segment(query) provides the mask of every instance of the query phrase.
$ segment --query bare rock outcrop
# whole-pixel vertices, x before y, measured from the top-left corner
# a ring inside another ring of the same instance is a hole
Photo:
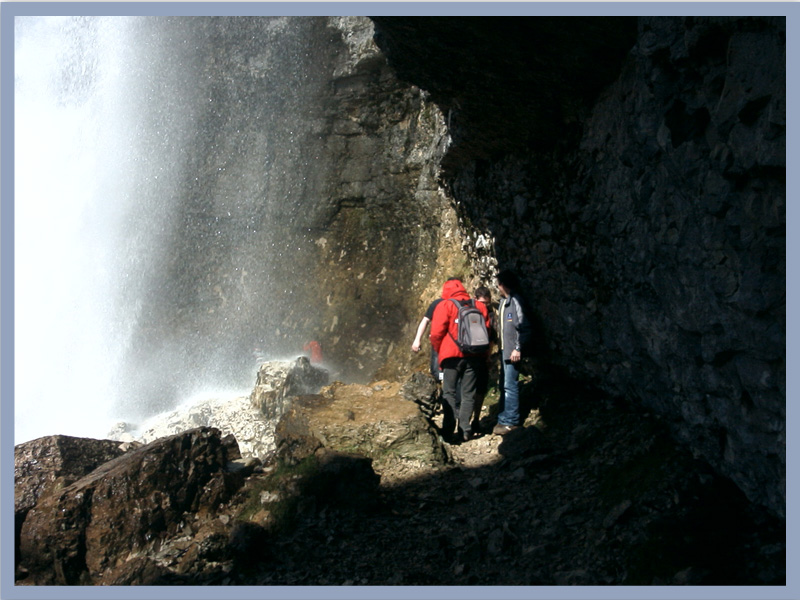
[[[64,488],[43,492],[24,523],[16,585],[88,584],[99,585],[689,585],[785,584],[785,523],[750,504],[736,488],[667,440],[663,423],[587,389],[557,382],[538,381],[534,398],[528,380],[523,388],[531,410],[524,427],[504,437],[484,435],[448,450],[449,461],[428,463],[432,438],[420,435],[416,454],[397,441],[405,438],[381,418],[418,422],[421,407],[413,399],[427,389],[423,377],[404,382],[330,386],[318,395],[301,397],[282,420],[277,444],[288,452],[263,465],[238,460],[233,438],[203,427],[142,446],[108,462]],[[346,443],[356,443],[370,457],[347,450]],[[486,420],[491,422],[495,398],[490,398]]]
[[[133,580],[146,572],[153,576],[162,570],[146,556],[156,550],[166,538],[175,534],[184,526],[183,519],[186,512],[212,511],[229,497],[241,475],[226,472],[227,462],[239,454],[234,442],[221,437],[217,429],[200,428],[146,445],[111,460],[66,487],[45,495],[30,509],[22,526],[19,547],[20,562],[29,575],[27,581],[42,585],[58,585],[127,583],[117,570],[121,567]]]
[[[274,451],[274,424],[264,418],[263,414],[251,405],[247,396],[240,396],[231,398],[213,398],[203,399],[169,412],[157,415],[142,424],[141,431],[135,438],[135,443],[150,443],[158,439],[182,433],[198,427],[212,427],[218,429],[225,434],[233,435],[238,443],[242,457],[262,459]]]
[[[262,468],[257,461],[239,461],[236,441],[212,428],[198,428],[141,446],[109,461],[64,488],[48,487],[27,514],[21,529],[16,578],[17,585],[160,585],[229,583],[234,575],[264,562],[272,556],[268,542],[273,536],[290,533],[296,518],[328,509],[370,513],[379,506],[379,477],[373,469],[371,458],[319,448],[295,467],[273,462]],[[65,463],[67,471],[77,473],[85,461],[78,459]],[[79,440],[87,449],[97,445],[98,440]]]
[[[111,440],[97,440],[58,435],[41,438],[20,444],[15,447],[15,485],[14,489],[15,509],[15,547],[18,547],[22,526],[29,512],[43,495],[56,492],[84,476],[102,464],[122,454],[119,443]],[[15,556],[15,563],[19,563],[19,552]]]
[[[33,507],[41,496],[67,486],[89,473],[102,464],[123,454],[119,442],[108,440],[98,440],[59,435],[55,435],[29,441],[15,446],[15,513],[24,513]]]
[[[257,374],[255,386],[249,397],[251,406],[258,410],[268,419],[277,419],[283,414],[294,396],[317,393],[321,387],[329,383],[329,373],[325,369],[312,365],[307,357],[300,356],[294,362],[280,361],[272,361],[264,363],[260,366]]]
[[[281,369],[282,377],[268,378],[276,370],[264,367],[252,397],[259,397],[274,414],[291,414],[275,438],[285,452],[276,458],[271,452],[265,465],[255,458],[243,459],[235,437],[212,427],[204,426],[163,436],[141,446],[106,440],[47,438],[17,448],[18,500],[17,582],[21,585],[146,585],[190,583],[225,583],[233,574],[269,559],[268,540],[289,531],[298,515],[313,514],[326,508],[369,513],[379,507],[379,476],[372,467],[373,461],[441,464],[447,454],[421,407],[433,391],[421,378],[369,386],[336,384],[324,389],[320,396],[294,396],[290,393],[314,389],[320,378],[328,374],[302,359]],[[271,420],[259,410],[263,422]]]
[[[367,385],[334,383],[319,394],[298,397],[276,426],[276,439],[278,456],[287,461],[298,461],[323,447],[345,452],[357,451],[380,463],[397,460],[431,463],[440,463],[446,460],[446,452],[440,438],[416,402],[410,401],[402,395],[403,383],[383,381]]]
[[[131,434],[129,424],[122,423],[107,436],[122,441],[134,441],[138,443],[149,443],[161,438],[178,434],[199,427],[212,427],[235,437],[241,454],[244,458],[267,459],[275,450],[274,430],[277,420],[286,410],[295,395],[317,393],[323,385],[328,384],[329,372],[321,367],[312,365],[307,357],[302,356],[292,361],[271,361],[263,363],[259,368],[253,390],[248,396],[204,398],[181,406],[174,410],[157,415],[142,423],[137,434]]]

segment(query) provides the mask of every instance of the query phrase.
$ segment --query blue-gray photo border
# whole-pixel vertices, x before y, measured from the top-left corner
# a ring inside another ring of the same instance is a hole
[[[0,599],[99,598],[193,599],[240,598],[298,599],[315,598],[412,598],[416,600],[456,598],[528,598],[581,599],[586,598],[709,599],[800,599],[797,572],[787,567],[787,586],[742,587],[505,587],[223,587],[34,587],[14,585],[13,445],[14,433],[14,183],[13,161],[14,139],[14,17],[34,15],[249,16],[279,15],[335,16],[356,15],[483,16],[720,15],[770,15],[787,17],[787,107],[792,107],[797,97],[797,52],[799,4],[793,3],[728,2],[699,3],[509,2],[134,2],[0,2],[0,269],[0,506]],[[796,430],[795,408],[787,401],[787,566],[798,563],[796,514],[791,510],[797,501],[797,456],[790,432]],[[789,308],[793,302],[798,269],[787,259],[787,364],[793,364],[797,325]],[[797,189],[797,123],[787,114],[787,198],[795,198],[791,191]],[[795,397],[798,376],[790,370],[787,376],[787,398]],[[792,235],[787,241],[787,258],[795,255],[797,243]],[[794,204],[786,202],[787,222],[796,222]]]

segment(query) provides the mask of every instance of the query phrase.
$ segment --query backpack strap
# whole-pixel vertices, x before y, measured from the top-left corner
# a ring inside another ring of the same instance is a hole
[[[460,301],[454,298],[450,298],[450,299],[459,309],[466,306],[470,305],[474,306],[474,300],[471,298],[468,299],[463,301]]]

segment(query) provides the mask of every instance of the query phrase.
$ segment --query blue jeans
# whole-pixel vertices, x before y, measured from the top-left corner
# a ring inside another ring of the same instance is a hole
[[[516,364],[509,361],[501,361],[501,379],[503,383],[501,390],[500,389],[498,424],[512,426],[520,425],[519,402],[519,387],[518,382],[519,374],[519,370]]]

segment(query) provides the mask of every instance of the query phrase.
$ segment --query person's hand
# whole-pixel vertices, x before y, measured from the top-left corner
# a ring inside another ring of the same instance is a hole
[[[521,355],[520,351],[515,349],[511,352],[510,356],[510,360],[512,363],[516,363],[520,361],[521,359]]]
[[[411,348],[413,352],[419,352],[420,350],[420,343],[416,341],[412,344]]]

